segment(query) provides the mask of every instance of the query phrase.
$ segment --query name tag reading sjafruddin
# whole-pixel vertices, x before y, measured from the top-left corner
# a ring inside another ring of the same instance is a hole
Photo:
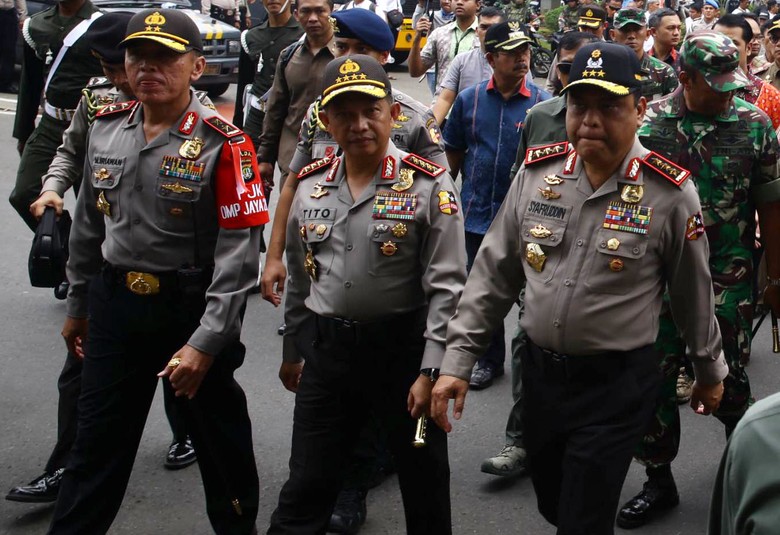
[[[378,191],[375,196],[372,214],[373,219],[390,219],[413,220],[416,208],[417,198],[417,194],[388,191]]]

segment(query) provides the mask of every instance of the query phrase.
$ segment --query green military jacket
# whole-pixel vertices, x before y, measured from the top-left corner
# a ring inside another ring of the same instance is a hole
[[[778,161],[780,150],[775,132],[768,117],[756,107],[738,98],[734,98],[727,111],[715,117],[707,117],[688,111],[681,86],[668,98],[650,104],[638,133],[643,145],[691,171],[701,202],[703,219],[710,246],[710,263],[716,299],[723,298],[729,288],[751,284],[753,269],[753,250],[755,231],[755,205],[780,200],[780,168]]]
[[[558,96],[536,104],[528,113],[521,134],[515,162],[510,172],[510,176],[514,177],[522,165],[528,148],[567,140],[565,120],[566,110],[566,96]]]
[[[644,97],[649,101],[655,100],[674,91],[678,85],[678,78],[673,68],[664,62],[645,53],[640,62],[643,73],[642,86],[641,90]]]
[[[64,17],[60,15],[57,5],[34,15],[25,21],[22,32],[25,41],[19,94],[13,136],[21,141],[26,141],[34,129],[42,92],[50,69],[62,46],[65,38],[72,29],[81,22],[90,18],[97,8],[87,0],[73,17]],[[81,91],[92,77],[102,76],[102,69],[98,59],[92,55],[86,40],[82,35],[68,51],[63,58],[49,84],[45,97],[47,102],[56,108],[75,109],[81,97]]]
[[[261,25],[242,32],[241,39],[242,51],[250,57],[254,71],[251,90],[253,94],[259,97],[263,95],[271,88],[278,59],[282,50],[296,41],[304,34],[303,30],[295,18],[291,17],[286,25],[281,27],[269,27],[267,21]]]
[[[579,19],[578,12],[578,8],[571,9],[567,6],[565,6],[559,17],[559,23],[564,27],[561,29],[568,30],[577,30],[577,23]]]

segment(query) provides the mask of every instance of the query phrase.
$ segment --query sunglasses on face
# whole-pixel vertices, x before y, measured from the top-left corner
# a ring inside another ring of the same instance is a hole
[[[558,70],[562,73],[565,74],[569,74],[572,64],[571,62],[559,62],[557,65]]]

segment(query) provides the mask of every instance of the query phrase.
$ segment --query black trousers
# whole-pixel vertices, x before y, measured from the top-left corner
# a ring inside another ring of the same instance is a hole
[[[566,357],[549,353],[529,341],[522,359],[524,396],[522,418],[528,463],[540,511],[547,521],[557,526],[559,535],[605,535],[614,533],[614,520],[623,483],[634,451],[652,415],[661,379],[659,368],[660,356],[651,345],[632,351],[580,357]]]
[[[54,534],[98,534],[107,532],[121,504],[158,380],[156,376],[174,353],[184,345],[197,325],[203,310],[203,302],[185,301],[173,283],[155,296],[138,296],[132,293],[107,269],[91,282],[89,294],[89,329],[85,347],[77,434],[66,469],[49,533]],[[259,486],[252,446],[251,427],[244,393],[233,377],[234,370],[242,364],[246,348],[236,340],[217,356],[194,399],[176,398],[176,402],[185,418],[197,453],[206,496],[207,512],[213,528],[217,534],[247,534],[253,531],[258,508]],[[240,515],[230,503],[237,498],[242,509]]]
[[[6,89],[14,80],[14,69],[17,37],[18,33],[18,22],[16,10],[12,9],[0,9],[0,90]]]
[[[78,420],[78,401],[81,391],[81,385],[82,361],[68,351],[66,359],[58,380],[59,397],[58,402],[58,426],[57,441],[47,462],[45,472],[51,473],[66,466],[76,435]],[[187,426],[184,416],[181,412],[169,381],[164,380],[162,384],[164,391],[164,404],[167,418],[172,431],[174,441],[183,442],[188,436]]]
[[[268,534],[324,534],[353,449],[369,413],[374,412],[388,433],[390,449],[395,458],[405,513],[407,533],[414,535],[447,535],[451,533],[451,517],[449,487],[450,476],[446,434],[430,421],[427,430],[427,445],[421,449],[411,446],[417,422],[408,414],[406,401],[409,389],[417,378],[424,348],[425,310],[360,327],[349,327],[313,314],[303,327],[296,343],[306,360],[296,399],[290,463],[290,477],[281,490],[278,507],[272,516]]]

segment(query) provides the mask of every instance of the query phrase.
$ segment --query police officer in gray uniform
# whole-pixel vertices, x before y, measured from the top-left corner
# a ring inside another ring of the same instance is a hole
[[[337,143],[324,127],[318,118],[321,103],[318,98],[309,108],[302,123],[295,152],[290,164],[290,172],[282,187],[274,216],[274,222],[262,278],[263,298],[278,305],[281,301],[278,291],[283,288],[286,272],[282,259],[285,246],[285,230],[291,204],[298,182],[295,178],[302,168],[313,161],[334,156],[338,148]],[[393,89],[392,94],[395,102],[399,104],[401,111],[393,125],[391,140],[396,147],[404,151],[415,153],[443,167],[448,167],[439,128],[430,109],[397,89]],[[395,43],[388,25],[377,14],[365,9],[351,9],[334,12],[331,17],[334,22],[335,46],[338,55],[365,54],[371,56],[384,65],[387,61]]]
[[[269,220],[251,139],[194,98],[190,86],[205,70],[200,33],[190,18],[179,10],[156,9],[137,12],[127,26],[125,67],[131,88],[139,100],[107,105],[98,112],[89,133],[82,190],[75,212],[67,271],[71,284],[63,335],[71,352],[84,355],[77,436],[63,478],[50,530],[51,534],[106,533],[121,504],[158,378],[170,381],[198,453],[209,518],[216,533],[247,534],[254,530],[259,490],[245,396],[232,373],[243,361],[245,350],[239,339],[246,295],[257,277],[259,226]]]
[[[291,272],[285,307],[284,355],[280,375],[287,389],[297,391],[289,479],[283,488],[268,533],[324,533],[339,489],[345,463],[369,413],[373,412],[388,432],[390,449],[395,455],[406,516],[406,529],[409,534],[451,534],[451,522],[446,435],[432,424],[427,428],[427,447],[412,447],[417,417],[428,411],[429,395],[443,355],[444,332],[465,279],[465,245],[456,189],[445,169],[422,157],[398,150],[389,140],[401,107],[392,101],[390,80],[378,62],[367,55],[337,58],[325,68],[320,117],[344,152],[306,165],[298,175],[300,181],[288,225],[288,262]]]
[[[447,417],[448,399],[455,398],[454,417],[461,417],[472,366],[487,345],[495,325],[503,319],[526,282],[526,310],[520,323],[530,338],[522,356],[523,409],[522,418],[528,465],[542,515],[562,533],[611,534],[620,493],[634,450],[651,416],[661,379],[658,352],[654,349],[662,293],[668,285],[677,326],[685,337],[697,377],[692,404],[703,413],[710,413],[719,403],[727,367],[723,358],[708,265],[708,246],[701,217],[701,205],[688,171],[643,148],[634,133],[647,105],[641,94],[640,64],[632,50],[618,44],[594,43],[583,46],[574,57],[566,93],[568,141],[528,150],[525,161],[481,247],[454,318],[450,323],[441,377],[434,390],[433,417],[446,431],[452,430]]]

